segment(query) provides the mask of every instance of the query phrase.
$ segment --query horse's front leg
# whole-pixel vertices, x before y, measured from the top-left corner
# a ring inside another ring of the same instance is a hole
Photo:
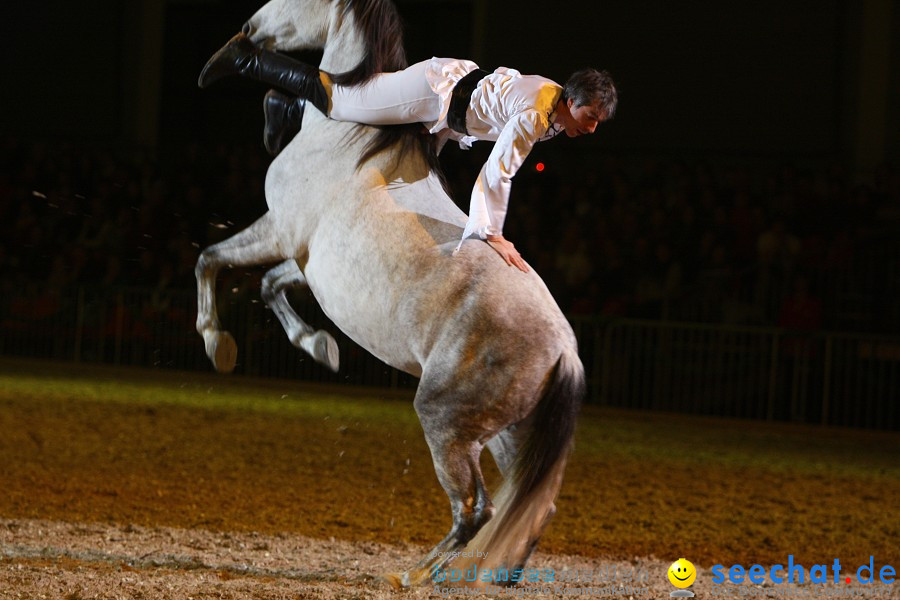
[[[337,372],[339,365],[339,350],[336,342],[330,334],[323,330],[316,331],[301,319],[290,305],[285,293],[286,289],[307,287],[307,281],[295,260],[289,259],[266,273],[262,281],[262,298],[273,311],[281,323],[289,339],[294,346],[305,351],[318,362]]]
[[[228,373],[233,370],[236,362],[237,346],[232,336],[226,331],[221,330],[216,307],[215,285],[217,273],[222,267],[249,266],[271,263],[286,258],[278,246],[276,233],[271,213],[267,213],[249,227],[232,237],[205,249],[198,259],[195,270],[198,287],[198,312],[196,328],[204,340],[206,352],[218,372]]]

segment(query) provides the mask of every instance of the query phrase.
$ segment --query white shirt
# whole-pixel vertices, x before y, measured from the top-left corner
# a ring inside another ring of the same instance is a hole
[[[473,92],[466,116],[468,137],[449,130],[447,119],[452,89],[461,78],[479,67],[471,61],[433,58],[426,71],[426,77],[432,90],[441,97],[440,117],[436,122],[427,124],[430,132],[458,140],[461,146],[468,149],[475,140],[495,141],[495,145],[480,173],[471,194],[469,217],[463,235],[463,240],[474,234],[484,239],[488,235],[501,235],[507,210],[511,181],[536,142],[552,138],[563,130],[562,124],[553,124],[554,112],[562,93],[562,86],[547,78],[531,75],[523,75],[517,70],[500,67],[480,81]]]

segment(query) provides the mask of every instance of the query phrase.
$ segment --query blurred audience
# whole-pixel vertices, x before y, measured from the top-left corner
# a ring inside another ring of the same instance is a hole
[[[523,168],[513,189],[505,233],[543,277],[565,312],[572,314],[899,332],[900,311],[882,299],[900,294],[896,265],[900,263],[900,173],[884,165],[870,182],[860,185],[838,168],[803,169],[789,164],[774,168],[647,160],[637,164],[610,156],[576,181]],[[165,290],[194,288],[193,267],[200,249],[236,233],[267,210],[262,188],[269,159],[256,145],[206,147],[196,142],[155,158],[145,153],[8,139],[4,140],[0,188],[0,320],[44,318],[55,310],[63,296],[82,285],[152,289],[154,309],[165,308]],[[461,208],[467,209],[468,190],[480,164],[475,156],[447,151],[442,159],[451,190]],[[237,273],[231,286],[242,289],[255,277]]]

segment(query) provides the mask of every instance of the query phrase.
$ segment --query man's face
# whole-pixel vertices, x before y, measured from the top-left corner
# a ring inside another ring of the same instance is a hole
[[[566,133],[570,137],[575,137],[586,134],[593,133],[598,125],[606,120],[607,116],[605,111],[594,105],[590,105],[576,106],[574,99],[569,98],[566,102],[569,109],[569,117],[564,124]]]

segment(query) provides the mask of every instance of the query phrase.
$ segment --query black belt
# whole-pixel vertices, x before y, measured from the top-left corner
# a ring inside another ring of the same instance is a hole
[[[454,131],[463,135],[468,135],[466,124],[466,112],[470,103],[472,94],[479,82],[490,73],[481,69],[476,69],[466,75],[457,82],[451,93],[450,104],[447,117],[448,126]]]

